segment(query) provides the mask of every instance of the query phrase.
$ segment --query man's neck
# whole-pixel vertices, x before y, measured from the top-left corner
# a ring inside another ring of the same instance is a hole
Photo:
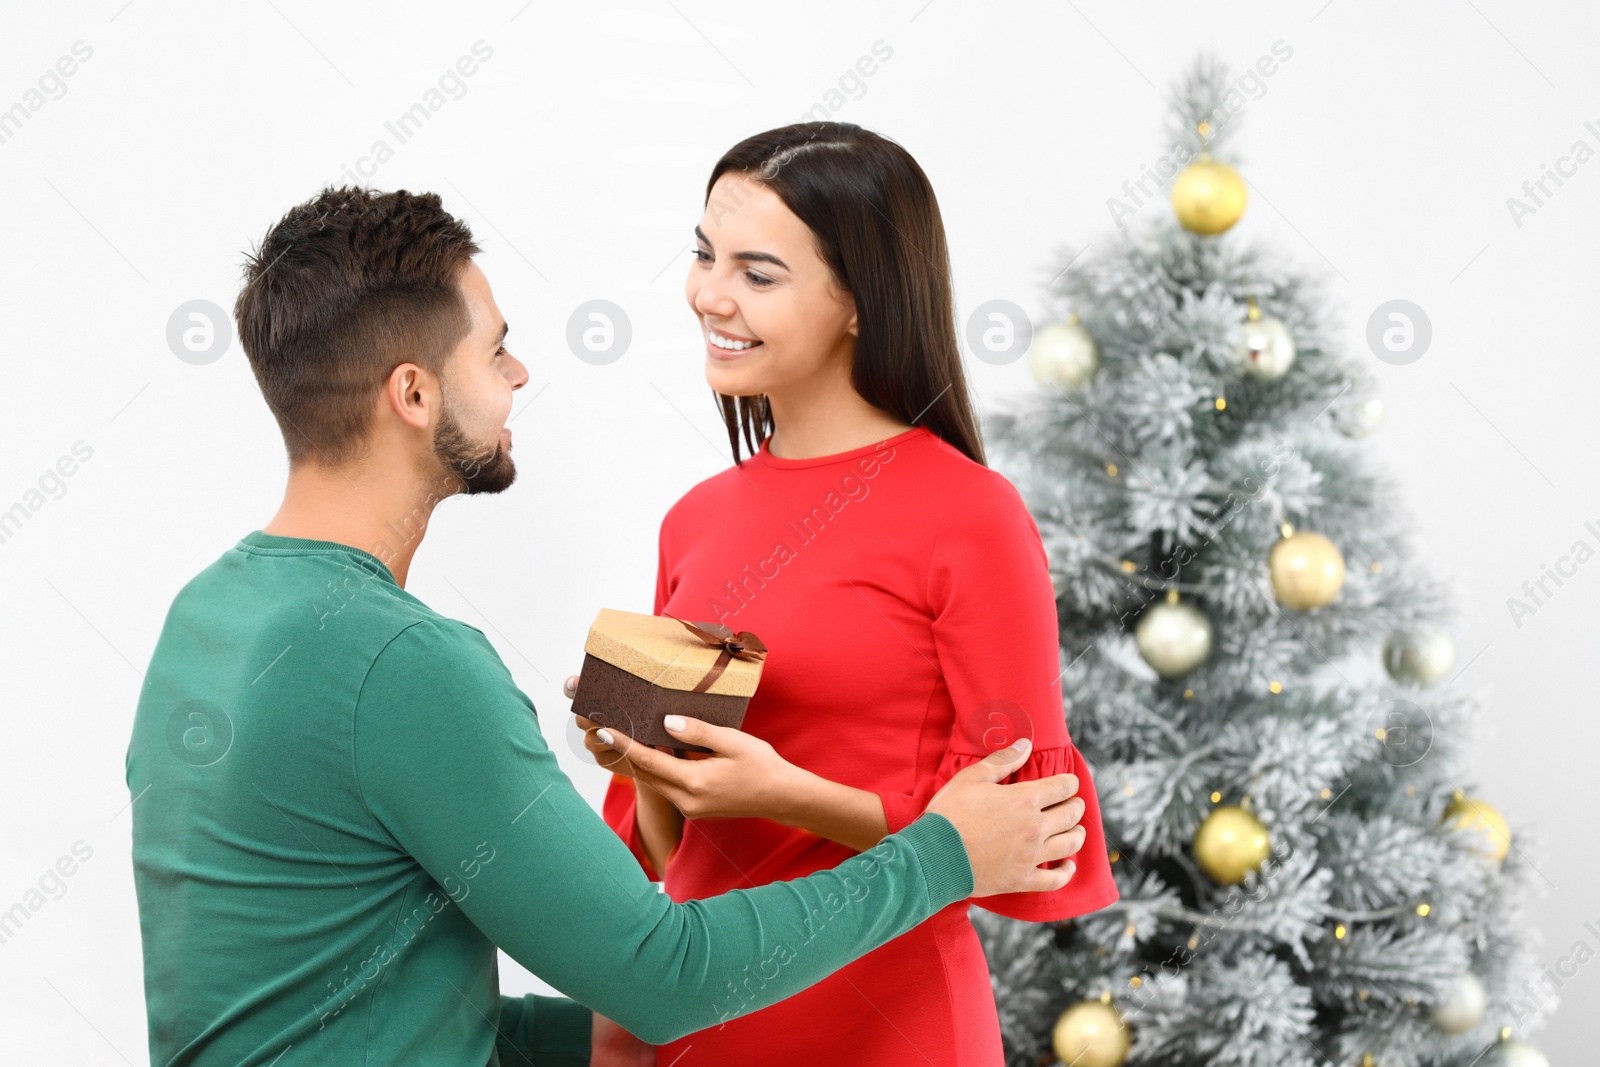
[[[406,584],[410,563],[424,536],[435,504],[459,488],[448,483],[430,487],[418,479],[376,479],[362,468],[333,469],[310,461],[291,468],[283,502],[274,518],[261,530],[272,535],[320,540],[344,544],[370,552],[384,562],[402,589]]]

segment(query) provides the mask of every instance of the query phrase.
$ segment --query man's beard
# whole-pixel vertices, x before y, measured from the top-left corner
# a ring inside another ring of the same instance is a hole
[[[459,479],[466,494],[499,493],[513,484],[516,476],[515,463],[504,448],[503,441],[498,440],[491,451],[470,441],[464,434],[447,401],[442,413],[434,440],[434,452],[444,467]]]

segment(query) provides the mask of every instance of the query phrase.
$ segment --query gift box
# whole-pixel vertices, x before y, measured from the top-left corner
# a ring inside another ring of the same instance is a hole
[[[603,726],[613,727],[640,743],[685,751],[708,752],[704,747],[687,744],[668,733],[661,722],[668,713],[694,717],[719,726],[740,727],[750,697],[755,693],[767,650],[756,635],[748,631],[735,632],[725,625],[601,608],[590,628],[572,712]]]

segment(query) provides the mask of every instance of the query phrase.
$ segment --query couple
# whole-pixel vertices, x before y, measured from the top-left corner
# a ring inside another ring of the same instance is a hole
[[[986,466],[960,363],[942,222],[925,174],[899,145],[847,123],[803,123],[741,141],[713,168],[685,293],[706,337],[705,376],[720,400],[736,465],[690,489],[662,521],[655,611],[757,632],[771,651],[740,731],[684,719],[677,736],[714,754],[683,761],[582,720],[588,746],[613,773],[601,821],[560,770],[534,709],[480,630],[437,614],[403,588],[433,506],[452,493],[500,493],[515,480],[506,416],[528,373],[513,355],[471,234],[430,196],[331,188],[283,216],[252,256],[235,310],[242,344],[290,454],[289,482],[280,511],[189,582],[173,601],[144,681],[126,761],[153,1064],[815,1064],[998,1065],[1001,1043],[986,963],[966,913],[969,905],[1036,922],[1078,917],[1117,900],[1092,782],[1064,727],[1054,599],[1038,532],[1013,486]],[[572,998],[498,994],[495,946]]]

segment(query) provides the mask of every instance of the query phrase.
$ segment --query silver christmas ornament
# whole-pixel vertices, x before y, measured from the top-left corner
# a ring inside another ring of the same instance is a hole
[[[1393,631],[1386,637],[1382,652],[1383,664],[1394,680],[1424,688],[1434,685],[1448,674],[1455,661],[1454,643],[1449,634],[1443,631]]]
[[[1447,995],[1433,1007],[1432,1018],[1434,1026],[1444,1033],[1455,1034],[1468,1033],[1482,1021],[1486,1009],[1487,995],[1481,980],[1472,972],[1466,972],[1459,976]]]
[[[1236,354],[1242,372],[1245,376],[1259,380],[1276,380],[1287,372],[1295,360],[1296,351],[1294,339],[1288,328],[1281,320],[1265,315],[1252,303],[1247,320],[1241,327],[1240,341]]]
[[[1364,438],[1374,432],[1382,423],[1385,411],[1383,401],[1378,398],[1371,398],[1363,402],[1339,405],[1335,412],[1335,421],[1341,431],[1349,438]]]
[[[1141,615],[1135,630],[1136,644],[1143,659],[1162,676],[1169,679],[1180,677],[1204,663],[1209,656],[1212,644],[1212,625],[1204,612],[1190,603],[1179,601],[1170,593],[1167,602],[1152,606]]]
[[[1101,364],[1100,348],[1093,334],[1073,314],[1067,322],[1046,325],[1035,332],[1028,351],[1029,369],[1040,385],[1077,388],[1088,384],[1095,376]]]
[[[1523,1041],[1513,1038],[1509,1038],[1494,1045],[1481,1061],[1482,1067],[1550,1067],[1548,1059],[1535,1047]]]

